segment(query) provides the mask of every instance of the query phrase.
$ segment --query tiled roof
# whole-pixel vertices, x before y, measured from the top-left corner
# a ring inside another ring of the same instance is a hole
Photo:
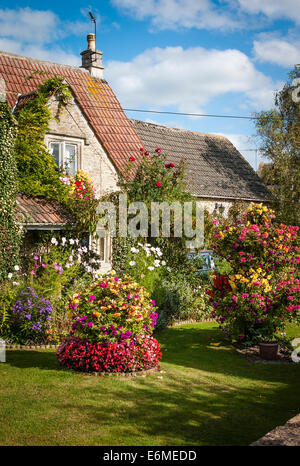
[[[130,156],[140,157],[141,142],[115,95],[106,80],[91,77],[86,69],[42,61],[0,51],[0,75],[5,81],[8,101],[12,108],[16,105],[18,94],[27,94],[35,90],[40,83],[55,75],[63,76],[72,89],[74,96],[99,140],[102,144],[116,168],[120,170],[126,165]]]
[[[66,224],[72,222],[72,218],[61,206],[57,201],[40,198],[31,197],[26,195],[17,195],[17,216],[20,222],[27,226],[44,227],[49,226],[62,226]]]
[[[200,197],[253,200],[262,201],[270,199],[271,195],[258,176],[249,164],[227,138],[221,136],[184,130],[153,124],[131,119],[132,124],[143,142],[144,146],[150,153],[159,147],[167,156],[167,161],[178,164],[182,158],[185,163],[187,186],[191,194]]]

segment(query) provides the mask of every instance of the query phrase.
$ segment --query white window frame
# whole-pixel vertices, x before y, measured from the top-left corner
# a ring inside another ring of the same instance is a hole
[[[64,172],[66,172],[64,163],[65,163],[66,159],[65,150],[66,152],[65,146],[69,144],[70,145],[74,145],[76,154],[75,155],[75,174],[77,170],[81,169],[82,150],[83,144],[83,140],[71,138],[63,136],[58,136],[46,135],[46,144],[50,152],[52,153],[51,148],[52,143],[59,143],[59,169],[63,169]],[[73,173],[69,173],[69,175],[73,175]]]
[[[95,236],[90,235],[89,238],[89,249],[97,253],[101,258],[100,241],[102,237],[104,239],[103,252],[103,259],[101,259],[101,263],[105,263],[106,264],[110,263],[111,259],[111,238],[108,231],[104,229],[97,229],[95,234],[100,236],[96,239]],[[104,231],[104,236],[103,234]]]

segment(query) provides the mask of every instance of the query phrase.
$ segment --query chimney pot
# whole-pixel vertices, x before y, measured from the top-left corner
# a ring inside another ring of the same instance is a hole
[[[88,49],[89,50],[96,51],[96,35],[94,33],[90,33],[87,35]]]

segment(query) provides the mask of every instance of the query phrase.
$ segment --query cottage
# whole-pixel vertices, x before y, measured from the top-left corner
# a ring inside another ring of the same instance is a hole
[[[270,195],[254,171],[228,139],[218,136],[176,129],[128,119],[114,93],[103,76],[102,53],[96,49],[95,34],[88,34],[88,48],[82,52],[82,67],[76,67],[56,64],[0,51],[0,76],[5,82],[8,102],[15,111],[27,100],[33,98],[38,85],[47,79],[58,75],[63,77],[70,89],[72,97],[58,121],[54,118],[57,113],[59,103],[55,93],[48,101],[53,117],[44,141],[59,166],[68,164],[68,173],[73,174],[80,168],[91,176],[98,198],[117,190],[117,179],[131,156],[138,160],[141,156],[140,147],[144,145],[150,152],[159,146],[166,153],[170,161],[178,163],[182,157],[186,163],[186,171],[189,190],[211,211],[218,209],[226,213],[234,200],[263,201]],[[48,230],[63,229],[67,223],[71,221],[67,213],[52,201],[33,198],[19,194],[17,202],[22,221],[28,230]],[[111,261],[111,241],[107,234],[94,245],[102,260],[102,271],[109,270]]]

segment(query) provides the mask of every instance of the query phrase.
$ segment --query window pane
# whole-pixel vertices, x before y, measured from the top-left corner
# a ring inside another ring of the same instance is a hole
[[[72,175],[76,173],[77,164],[76,157],[76,145],[70,144],[66,144],[65,147],[65,165],[66,173]]]
[[[51,142],[53,143],[50,143],[50,152],[54,157],[56,164],[59,169],[60,165],[60,143],[55,142]]]

